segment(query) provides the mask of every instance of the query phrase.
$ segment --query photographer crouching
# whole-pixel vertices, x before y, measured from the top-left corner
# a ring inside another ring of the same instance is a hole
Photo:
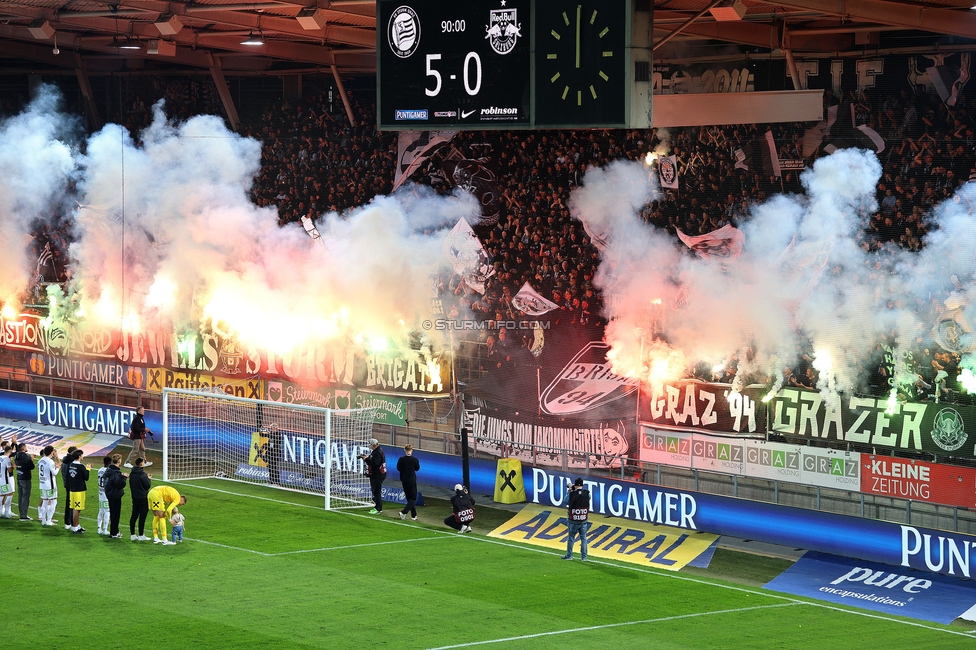
[[[589,528],[588,515],[590,504],[590,492],[584,486],[583,478],[577,478],[573,484],[567,486],[567,521],[568,533],[566,554],[561,559],[572,560],[573,554],[574,538],[579,535],[580,541],[580,553],[582,561],[586,561],[588,548],[586,535]]]

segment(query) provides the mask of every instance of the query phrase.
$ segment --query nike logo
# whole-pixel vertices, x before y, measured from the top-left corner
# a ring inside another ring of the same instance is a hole
[[[474,109],[470,111],[463,111],[461,112],[461,116],[462,118],[466,118],[468,117],[477,111],[477,109]]]

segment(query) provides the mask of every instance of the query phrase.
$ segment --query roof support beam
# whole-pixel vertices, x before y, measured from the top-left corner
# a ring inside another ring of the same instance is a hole
[[[240,118],[233,100],[231,93],[224,77],[223,72],[219,66],[215,65],[210,68],[210,73],[222,102],[228,122],[233,130],[237,132],[240,126]]]
[[[777,0],[777,4],[787,7],[817,11],[834,15],[847,17],[861,21],[867,21],[941,34],[973,38],[976,33],[976,11],[943,9],[879,0]]]

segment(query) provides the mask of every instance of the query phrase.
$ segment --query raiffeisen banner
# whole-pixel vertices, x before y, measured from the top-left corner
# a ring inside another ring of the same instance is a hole
[[[606,478],[583,476],[584,484],[591,493],[593,513],[760,541],[967,578],[976,576],[976,536],[934,530],[888,522],[853,517]],[[554,506],[563,502],[567,485],[580,475],[532,468],[525,470],[527,499],[532,503]]]

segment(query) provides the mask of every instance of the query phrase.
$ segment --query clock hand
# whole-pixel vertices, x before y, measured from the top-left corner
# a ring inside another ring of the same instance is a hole
[[[575,66],[577,69],[580,68],[580,32],[581,10],[581,5],[578,5],[576,15],[576,53]]]

